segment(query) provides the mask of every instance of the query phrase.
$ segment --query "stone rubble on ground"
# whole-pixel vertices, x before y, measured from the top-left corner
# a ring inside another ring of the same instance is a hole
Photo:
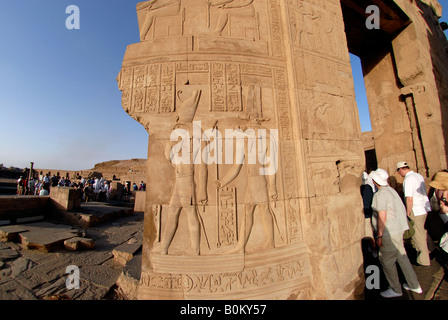
[[[84,230],[65,225],[48,222],[31,223],[23,225],[0,227],[0,300],[34,300],[38,299],[63,300],[71,299],[82,300],[116,299],[117,282],[126,264],[141,249],[143,226],[143,214],[118,216],[113,220]],[[65,272],[69,266],[76,266],[80,272],[79,289],[67,289],[66,282],[70,274]]]

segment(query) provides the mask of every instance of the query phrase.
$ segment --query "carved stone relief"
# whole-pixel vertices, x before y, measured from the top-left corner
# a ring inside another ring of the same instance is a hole
[[[141,42],[128,47],[118,80],[124,110],[144,126],[150,136],[148,148],[148,188],[140,299],[258,298],[262,299],[317,298],[311,287],[322,279],[329,288],[333,278],[341,282],[357,277],[349,273],[362,262],[359,256],[353,256],[352,247],[360,237],[340,219],[350,219],[352,212],[341,214],[339,218],[328,211],[332,203],[343,209],[345,202],[339,194],[352,191],[352,164],[362,160],[362,146],[354,142],[359,128],[353,124],[357,120],[350,66],[340,41],[344,36],[340,26],[318,27],[324,19],[337,20],[339,1],[221,0],[206,1],[182,0],[151,0],[137,5]],[[347,248],[345,235],[355,238]],[[329,58],[324,55],[329,50],[335,53]],[[335,288],[334,296],[345,295]],[[319,274],[329,271],[328,277]]]

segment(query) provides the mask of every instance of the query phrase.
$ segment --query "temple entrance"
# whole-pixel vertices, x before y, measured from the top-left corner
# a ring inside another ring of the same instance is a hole
[[[381,167],[387,167],[390,172],[397,157],[410,158],[409,150],[415,150],[409,138],[409,133],[411,125],[406,106],[400,98],[403,85],[399,82],[395,65],[392,41],[398,34],[410,24],[410,20],[393,1],[362,1],[342,0],[341,2],[349,51],[351,55],[353,73],[354,79],[360,78],[360,72],[363,76],[365,86],[355,86],[360,117],[363,122],[361,126],[363,133],[363,137],[366,160],[366,169],[377,169],[379,160]],[[370,17],[371,13],[366,13],[366,8],[370,5],[375,5],[379,8],[377,21],[371,20],[377,23],[380,29],[370,28],[366,25],[366,19]],[[362,72],[356,67],[361,64]],[[364,93],[367,101],[363,101]],[[415,160],[415,154],[411,157]]]

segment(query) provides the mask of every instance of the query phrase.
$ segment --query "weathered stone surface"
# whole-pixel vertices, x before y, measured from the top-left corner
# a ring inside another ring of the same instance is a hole
[[[131,259],[131,260],[127,262],[120,276],[117,281],[118,288],[123,296],[128,300],[138,300],[138,289],[140,280],[141,272],[142,254],[138,254]]]
[[[73,237],[75,238],[71,238],[64,241],[64,246],[67,250],[74,251],[78,250],[80,248],[92,249],[96,246],[93,240],[88,238],[78,237]]]
[[[33,267],[35,265],[34,264],[31,260],[21,257],[20,257],[11,264],[11,275],[14,277],[16,277],[27,270]]]
[[[76,300],[98,300],[105,299],[115,285],[124,266],[117,264],[113,257],[112,250],[120,243],[134,244],[142,241],[141,240],[143,214],[118,217],[113,221],[83,232],[83,236],[87,233],[90,238],[74,236],[73,241],[88,242],[84,245],[92,245],[91,241],[97,242],[92,250],[81,250],[77,251],[59,250],[55,252],[46,252],[35,250],[29,250],[23,245],[19,243],[5,242],[0,243],[0,255],[3,251],[6,260],[0,262],[0,300],[17,299],[32,300],[30,299],[61,300],[69,299]],[[69,226],[45,222],[23,226],[27,232],[47,230],[48,233],[56,233],[73,229]],[[66,271],[68,266],[78,266],[80,273],[80,289],[67,289],[66,280],[69,275]],[[116,237],[116,233],[121,235]]]
[[[87,203],[82,203],[79,208],[72,211],[68,211],[63,213],[64,218],[65,222],[69,223],[73,225],[79,226],[84,229],[96,226],[119,217],[123,216],[132,215],[135,209],[131,208],[112,206],[102,202],[89,202]]]
[[[126,243],[116,247],[112,252],[116,261],[121,264],[124,265],[133,258],[136,253],[141,249],[142,245],[141,243]]]
[[[84,266],[80,268],[81,278],[97,285],[102,286],[109,289],[114,286],[121,272],[121,269],[112,268],[104,265],[99,266]]]
[[[4,262],[2,261],[13,259],[18,257],[19,255],[19,253],[15,250],[8,246],[8,245],[0,243],[0,262]]]
[[[0,278],[0,300],[38,300],[36,296],[32,292],[26,288],[22,286],[16,280],[2,281]]]
[[[353,296],[361,282],[359,271],[362,260],[359,244],[362,237],[361,201],[356,183],[362,172],[364,159],[350,66],[343,25],[341,8],[338,1],[303,2],[270,0],[230,1],[223,6],[215,2],[184,0],[167,3],[161,10],[152,9],[150,1],[137,5],[141,42],[128,46],[118,80],[124,110],[145,127],[149,134],[146,203],[140,295],[141,299],[218,298],[347,298]],[[224,285],[198,289],[200,276]],[[316,27],[321,20],[333,28],[323,29]],[[250,276],[252,285],[237,282]],[[343,289],[341,283],[354,283],[350,289]],[[246,133],[246,138],[236,138],[237,133]],[[183,161],[172,161],[183,154]],[[221,138],[222,145],[216,143],[216,137]]]
[[[4,242],[10,241],[14,241],[18,238],[18,234],[22,232],[28,231],[27,227],[15,225],[10,225],[12,226],[4,226],[0,227],[0,241],[6,241]]]
[[[359,2],[350,0],[330,1],[231,0],[227,1],[181,0],[177,1],[143,2],[136,5],[141,42],[128,46],[117,81],[122,94],[122,108],[149,132],[146,194],[141,283],[139,297],[143,299],[164,299],[253,298],[342,299],[359,297],[363,287],[360,241],[364,237],[362,203],[359,192],[360,178],[365,166],[364,150],[354,92],[349,50],[361,56],[366,76],[366,87],[373,120],[373,134],[381,168],[394,172],[393,166],[398,160],[414,161],[416,169],[428,175],[445,167],[447,160],[445,141],[448,133],[442,119],[448,104],[446,76],[448,72],[446,57],[447,42],[436,18],[441,11],[437,1],[411,2],[404,0]],[[366,28],[366,7],[369,3],[381,9],[380,30]],[[240,140],[224,133],[237,131],[247,136]],[[199,276],[214,285],[199,289]],[[175,265],[176,258],[186,263],[187,270],[183,271]],[[253,286],[238,282],[250,273]],[[236,272],[230,276],[222,270],[228,267]],[[242,143],[243,147],[234,146],[235,139]],[[251,157],[250,150],[263,158]],[[236,284],[221,288],[222,283]]]
[[[39,250],[47,252],[62,247],[65,240],[75,237],[78,235],[77,231],[64,230],[57,232],[49,233],[49,230],[44,228],[39,230],[29,231],[22,233],[19,235],[21,243],[24,244],[27,248]]]

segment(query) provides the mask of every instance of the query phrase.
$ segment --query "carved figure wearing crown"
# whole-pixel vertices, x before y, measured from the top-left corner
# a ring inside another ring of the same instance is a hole
[[[262,249],[267,249],[275,247],[274,238],[274,226],[278,227],[276,217],[271,207],[271,201],[276,202],[278,197],[276,185],[276,176],[275,172],[270,172],[266,174],[262,173],[268,163],[265,157],[269,157],[269,161],[277,161],[275,155],[277,151],[277,144],[276,139],[268,134],[267,139],[268,143],[263,144],[258,141],[260,139],[259,130],[269,133],[269,130],[262,126],[261,122],[269,120],[264,118],[261,113],[261,88],[256,88],[250,85],[246,103],[246,115],[240,119],[247,120],[247,125],[240,129],[246,131],[247,129],[254,130],[256,139],[249,139],[244,151],[236,154],[241,158],[235,160],[234,164],[224,177],[214,183],[216,188],[223,188],[237,178],[245,162],[248,180],[244,198],[245,210],[240,229],[238,242],[237,246],[227,253],[234,253],[244,251],[251,233],[256,209],[263,222],[265,242]],[[248,159],[249,155],[256,153],[264,157],[260,161],[253,163],[249,163]],[[256,148],[262,146],[262,150]]]
[[[167,221],[162,236],[160,245],[154,249],[163,254],[167,254],[170,245],[178,228],[178,223],[181,212],[185,212],[187,216],[188,225],[190,240],[190,255],[200,255],[200,232],[202,221],[197,205],[207,205],[207,167],[205,161],[197,161],[197,157],[201,157],[201,148],[194,147],[195,144],[203,144],[201,139],[193,136],[193,121],[199,102],[201,95],[201,90],[193,92],[189,98],[182,102],[179,108],[179,115],[173,130],[182,129],[189,134],[188,138],[180,141],[170,141],[166,144],[165,151],[165,155],[171,162],[175,169],[175,176],[176,178],[169,205]],[[188,163],[175,163],[172,155],[180,150],[189,152],[189,159]],[[198,175],[198,186],[195,185],[195,175]]]

